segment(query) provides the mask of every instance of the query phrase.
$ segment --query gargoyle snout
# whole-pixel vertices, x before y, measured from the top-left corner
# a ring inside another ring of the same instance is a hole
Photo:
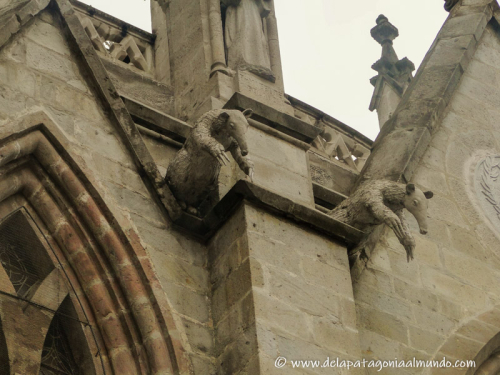
[[[242,156],[244,156],[248,155],[248,150],[246,150],[242,149],[241,152]]]
[[[429,232],[425,229],[421,229],[420,232],[420,233],[424,235],[428,233]]]

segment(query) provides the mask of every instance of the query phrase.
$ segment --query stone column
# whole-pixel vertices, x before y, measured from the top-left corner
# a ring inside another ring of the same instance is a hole
[[[209,0],[209,18],[211,41],[212,57],[211,76],[217,72],[221,72],[225,74],[228,74],[225,55],[224,42],[224,36],[222,26],[222,20],[220,8],[220,0]]]
[[[272,10],[267,19],[267,31],[269,47],[270,58],[271,64],[271,68],[276,78],[275,84],[280,90],[284,92],[284,87],[282,66],[279,41],[278,30],[276,15],[275,11],[274,2],[272,2]]]
[[[152,33],[156,35],[156,38],[154,47],[155,53],[155,78],[159,81],[166,84],[171,84],[171,77],[169,45],[167,31],[168,5],[165,1],[157,0],[151,0]]]
[[[330,239],[286,220],[277,219],[273,214],[245,203],[226,223],[211,241],[209,248],[209,258],[213,288],[212,309],[215,334],[215,354],[220,374],[246,373],[255,375],[284,373],[295,375],[304,374],[303,369],[292,369],[290,360],[320,360],[322,365],[328,358],[333,362],[336,358],[356,360],[361,358],[355,309],[346,248]],[[283,368],[275,368],[275,362],[279,356],[286,358],[287,362]],[[359,374],[355,368],[348,373]]]

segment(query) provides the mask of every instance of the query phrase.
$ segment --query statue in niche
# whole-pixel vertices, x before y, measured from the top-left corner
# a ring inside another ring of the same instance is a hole
[[[194,215],[199,215],[198,209],[201,204],[218,187],[218,178],[221,166],[226,165],[231,161],[226,154],[228,150],[242,171],[252,179],[253,175],[253,165],[247,156],[248,149],[245,135],[249,125],[247,120],[253,113],[250,108],[244,111],[216,109],[206,113],[199,118],[182,148],[176,155],[169,165],[165,179],[174,196],[178,201],[182,209]]]
[[[427,234],[427,212],[428,204],[427,199],[431,199],[433,195],[432,191],[423,192],[412,184],[404,184],[386,180],[371,180],[364,183],[348,198],[330,212],[330,216],[340,221],[362,230],[384,223],[392,229],[399,241],[405,248],[408,262],[413,259],[413,251],[415,247],[415,240],[411,234],[403,212],[404,207],[416,218],[421,234]],[[358,247],[363,247],[364,243]]]
[[[271,69],[268,41],[264,31],[264,21],[271,11],[271,0],[221,0],[221,4],[225,15],[225,44],[228,68],[235,70],[246,70],[274,83],[276,79]]]

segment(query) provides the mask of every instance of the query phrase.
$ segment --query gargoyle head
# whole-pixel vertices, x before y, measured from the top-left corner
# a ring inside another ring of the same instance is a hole
[[[248,148],[245,135],[248,129],[249,124],[247,119],[251,117],[253,113],[252,109],[247,109],[242,112],[237,110],[230,110],[223,112],[220,116],[226,121],[225,132],[231,139],[240,149],[243,156],[246,156],[248,153]]]
[[[427,225],[427,214],[428,204],[427,200],[433,197],[432,191],[423,192],[419,189],[414,186],[416,185],[409,183],[406,187],[406,195],[404,201],[404,205],[407,210],[415,217],[418,223],[421,234],[426,234],[428,230]]]

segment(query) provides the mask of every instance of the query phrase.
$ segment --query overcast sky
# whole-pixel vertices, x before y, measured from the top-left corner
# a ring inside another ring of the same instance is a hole
[[[370,29],[375,26],[375,21],[379,14],[384,14],[399,30],[400,37],[395,41],[394,46],[399,58],[408,57],[418,67],[442,25],[448,14],[443,8],[444,0],[274,0],[277,14],[286,92],[291,95],[325,112],[359,131],[372,139],[376,137],[379,128],[376,113],[371,113],[368,109],[373,90],[368,80],[377,73],[371,69],[371,65],[380,58],[381,46],[370,37]],[[84,0],[82,1],[127,22],[151,32],[149,8],[149,0]]]

